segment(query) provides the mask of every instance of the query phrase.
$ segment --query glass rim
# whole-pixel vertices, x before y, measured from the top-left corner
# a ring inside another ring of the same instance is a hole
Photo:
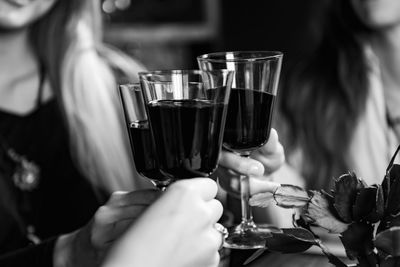
[[[252,50],[248,51],[235,51],[215,52],[203,54],[197,57],[197,60],[204,61],[214,62],[218,63],[231,62],[251,62],[267,60],[276,59],[281,59],[283,56],[283,52],[279,51],[257,50]],[[235,58],[228,58],[225,56],[229,54]],[[241,55],[239,58],[235,56]]]
[[[214,70],[208,71],[210,70],[190,69],[172,69],[170,70],[158,70],[142,71],[138,73],[139,77],[148,77],[154,75],[164,75],[183,74],[191,74],[200,75],[205,72],[213,72],[217,71],[223,73],[228,73],[233,72],[235,71],[223,69],[219,70]]]
[[[127,88],[141,87],[141,86],[140,82],[126,82],[128,83],[124,83],[118,84],[118,87],[129,87]]]

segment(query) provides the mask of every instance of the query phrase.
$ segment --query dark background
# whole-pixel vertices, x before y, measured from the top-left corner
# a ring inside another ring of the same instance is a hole
[[[250,0],[244,1],[230,0],[132,0],[129,8],[122,11],[118,10],[109,14],[105,14],[106,25],[114,27],[108,31],[113,35],[106,40],[116,45],[136,57],[151,69],[180,68],[197,68],[196,56],[208,52],[235,50],[279,50],[285,53],[284,66],[304,55],[310,50],[316,34],[314,30],[317,26],[312,18],[320,12],[324,0],[304,0],[300,1],[286,0]],[[189,25],[213,32],[196,38],[196,34],[185,37],[185,32],[180,29]],[[206,1],[214,1],[218,8],[212,22],[207,24],[207,13],[212,13],[213,10],[206,10],[207,6]],[[166,26],[175,29],[174,33],[183,33],[174,38],[162,31],[156,32]],[[122,34],[118,35],[118,26],[132,29],[128,39],[127,34],[121,30]],[[142,33],[147,31],[147,35]]]

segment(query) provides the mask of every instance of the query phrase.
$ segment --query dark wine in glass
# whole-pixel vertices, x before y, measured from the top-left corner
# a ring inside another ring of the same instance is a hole
[[[125,84],[119,86],[121,99],[128,131],[131,149],[136,169],[139,174],[151,180],[155,186],[164,191],[166,187],[171,181],[171,179],[167,177],[162,173],[160,171],[158,161],[156,154],[154,139],[149,127],[146,110],[140,85],[138,82],[133,84]]]
[[[262,146],[268,141],[270,130],[275,96],[276,96],[282,60],[282,52],[258,51],[238,51],[236,52],[225,52],[206,54],[198,57],[197,59],[201,70],[209,70],[225,69],[234,71],[235,73],[232,85],[231,96],[229,102],[227,118],[224,137],[224,147],[229,150],[243,157],[248,157],[253,151]],[[225,246],[229,248],[242,249],[250,249],[263,248],[265,245],[264,233],[269,233],[268,227],[257,226],[254,222],[249,203],[250,191],[249,178],[245,175],[241,175],[240,180],[241,201],[242,213],[242,220],[240,224],[229,229],[229,234],[225,241]]]
[[[134,122],[130,122],[128,127],[130,136],[131,148],[137,172],[143,176],[153,180],[157,180],[161,182],[167,180],[161,174],[159,170],[157,157],[155,153],[154,141],[150,131],[148,121],[138,121]]]
[[[223,113],[227,105],[213,103],[207,100],[160,100],[148,103],[149,116],[152,122],[154,137],[157,141],[157,152],[160,160],[163,164],[162,170],[178,179],[203,176],[209,176],[215,169],[218,162],[218,157],[222,143],[223,125]]]
[[[268,139],[271,127],[271,125],[275,96],[269,93],[253,90],[240,89],[232,88],[228,109],[224,137],[224,146],[231,151],[241,151],[245,152],[264,145]]]
[[[206,176],[207,178],[217,167],[219,153],[222,147],[223,133],[230,90],[233,76],[233,72],[225,70],[211,71],[187,70],[171,70],[167,71],[158,71],[139,73],[149,116],[150,127],[153,134],[160,168],[164,175],[174,180]]]

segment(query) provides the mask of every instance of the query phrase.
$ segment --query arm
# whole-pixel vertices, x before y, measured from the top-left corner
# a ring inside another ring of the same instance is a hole
[[[56,242],[53,255],[54,267],[86,267],[99,266],[112,245],[142,214],[147,208],[151,204],[159,197],[160,193],[158,190],[142,190],[130,192],[117,192],[113,193],[108,201],[98,209],[90,222],[85,226],[72,233],[66,234],[59,237]]]

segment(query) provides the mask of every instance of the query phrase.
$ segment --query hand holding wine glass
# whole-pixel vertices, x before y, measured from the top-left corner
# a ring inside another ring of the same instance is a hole
[[[233,81],[224,136],[224,147],[229,150],[243,157],[249,157],[251,153],[264,145],[267,141],[270,134],[273,109],[280,73],[282,58],[282,52],[256,51],[250,51],[244,52],[241,51],[237,52],[225,52],[206,54],[197,58],[201,70],[211,70],[226,69],[236,72]],[[267,227],[257,227],[253,220],[250,206],[248,202],[250,195],[249,175],[242,175],[240,178],[240,186],[242,210],[242,221],[240,225],[232,227],[226,242],[227,247],[239,249],[245,249],[264,248],[265,242],[262,233],[269,232]]]
[[[120,238],[124,233],[142,214],[160,195],[160,191],[153,189],[148,189],[130,192],[125,192],[119,191],[112,194],[107,202],[98,209],[89,223],[74,232],[60,236],[57,241],[55,248],[54,256],[55,262],[54,266],[71,267],[69,266],[82,267],[97,266],[103,259],[114,242]]]
[[[170,185],[166,191],[143,215],[127,232],[113,249],[104,266],[111,267],[143,266],[150,267],[172,266],[177,267],[217,267],[219,260],[218,250],[222,242],[221,234],[213,227],[222,215],[222,204],[215,199],[217,191],[217,184],[209,178],[195,178],[178,181]]]
[[[273,173],[279,169],[284,164],[285,158],[283,146],[279,141],[277,132],[272,127],[268,142],[263,146],[252,152],[249,158],[244,158],[234,153],[225,150],[221,153],[218,170],[214,173],[218,178],[219,185],[226,191],[236,196],[240,197],[240,188],[238,179],[240,179],[240,174],[249,176],[250,188],[250,194],[253,195],[258,193],[273,192],[280,184],[273,180]]]

